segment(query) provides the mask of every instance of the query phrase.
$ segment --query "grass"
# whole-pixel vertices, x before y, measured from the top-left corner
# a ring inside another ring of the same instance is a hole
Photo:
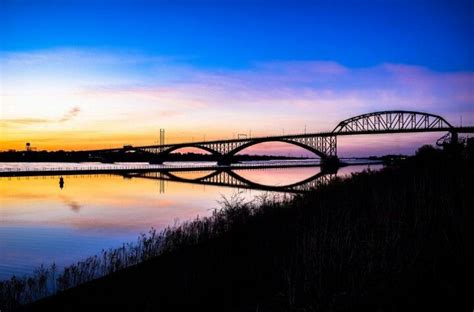
[[[138,243],[107,251],[72,266],[59,273],[53,267],[40,269],[30,278],[16,278],[0,284],[0,292],[3,309],[81,311],[97,305],[105,305],[116,310],[141,311],[196,309],[223,311],[351,311],[357,309],[368,311],[396,311],[411,308],[430,310],[461,308],[470,309],[474,307],[469,288],[473,259],[474,155],[471,142],[464,150],[450,153],[425,147],[414,157],[376,172],[366,171],[345,179],[340,179],[311,193],[290,198],[263,197],[247,203],[237,196],[223,202],[223,207],[208,218],[194,220],[158,233],[153,230],[139,239]],[[23,306],[18,304],[31,302],[57,292],[57,294]]]

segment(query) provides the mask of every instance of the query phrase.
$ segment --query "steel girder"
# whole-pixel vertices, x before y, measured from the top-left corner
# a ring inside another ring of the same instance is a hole
[[[437,115],[426,113],[411,111],[382,111],[357,116],[347,119],[339,123],[333,131],[333,133],[364,132],[368,132],[372,131],[376,132],[385,131],[412,130],[421,130],[441,128],[452,128],[453,126],[442,117]]]

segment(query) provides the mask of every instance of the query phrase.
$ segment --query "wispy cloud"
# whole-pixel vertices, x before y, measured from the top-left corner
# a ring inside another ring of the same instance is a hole
[[[59,118],[33,118],[35,117],[27,118],[10,118],[0,119],[0,125],[4,127],[9,126],[25,126],[41,124],[62,123],[69,121],[75,118],[79,114],[81,110],[79,106],[74,106],[66,112]]]
[[[12,119],[4,119],[0,120],[0,123],[4,125],[27,125],[43,123],[50,122],[50,120],[41,118],[16,118]]]
[[[90,48],[86,49],[79,49],[71,47],[57,48],[42,50],[36,50],[20,52],[16,51],[12,52],[6,51],[0,51],[0,58],[4,66],[11,67],[32,66],[37,66],[42,67],[47,64],[52,67],[59,66],[68,67],[78,65],[90,67],[95,66],[111,66],[149,63],[147,64],[158,64],[172,61],[175,58],[164,56],[154,56],[138,53],[140,52],[97,49]]]
[[[100,97],[118,96],[139,99],[145,103],[153,102],[158,106],[166,107],[175,106],[188,109],[192,111],[219,112],[224,116],[226,112],[251,116],[257,116],[264,119],[277,113],[285,115],[288,119],[306,117],[305,122],[311,122],[310,115],[317,122],[331,121],[335,122],[341,118],[376,110],[399,109],[415,109],[445,114],[450,118],[464,114],[469,118],[474,118],[474,72],[438,72],[422,67],[399,64],[384,64],[368,68],[348,68],[333,62],[308,61],[310,62],[282,62],[260,63],[244,70],[216,70],[188,68],[186,72],[186,79],[167,83],[149,80],[143,85],[123,85],[106,88],[85,88],[83,93]]]
[[[80,112],[81,110],[78,106],[74,106],[61,117],[58,121],[61,122],[65,122],[70,120],[77,116]]]

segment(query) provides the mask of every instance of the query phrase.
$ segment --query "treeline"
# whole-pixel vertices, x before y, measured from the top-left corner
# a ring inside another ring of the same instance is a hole
[[[423,146],[414,157],[376,172],[368,171],[337,180],[310,193],[289,198],[275,198],[269,195],[247,203],[238,196],[223,201],[223,207],[208,218],[193,220],[158,233],[153,231],[140,239],[138,244],[108,251],[72,266],[59,274],[51,269],[44,269],[31,278],[16,278],[0,284],[0,296],[3,306],[11,308],[20,303],[47,295],[50,290],[61,290],[58,294],[20,308],[24,310],[73,311],[87,310],[97,305],[117,311],[195,310],[234,311],[400,311],[412,309],[423,310],[472,310],[473,304],[470,288],[473,257],[474,155],[472,145],[454,153]]]

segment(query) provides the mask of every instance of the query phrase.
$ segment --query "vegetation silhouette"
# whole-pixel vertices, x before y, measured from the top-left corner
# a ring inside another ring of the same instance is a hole
[[[473,259],[473,248],[474,166],[473,139],[464,147],[445,151],[423,146],[414,157],[399,161],[377,172],[370,171],[354,174],[349,178],[336,180],[308,194],[286,197],[264,196],[248,203],[237,196],[222,201],[222,208],[214,211],[211,217],[191,221],[170,227],[159,233],[154,230],[140,237],[137,243],[110,250],[57,272],[55,266],[39,268],[33,277],[15,278],[0,284],[0,296],[3,308],[33,311],[84,311],[96,306],[121,311],[141,311],[199,309],[220,311],[350,311],[359,309],[366,311],[394,311],[412,308],[427,310],[452,310],[456,308],[472,309],[473,303],[469,288]],[[56,292],[60,293],[27,305],[19,306]]]

